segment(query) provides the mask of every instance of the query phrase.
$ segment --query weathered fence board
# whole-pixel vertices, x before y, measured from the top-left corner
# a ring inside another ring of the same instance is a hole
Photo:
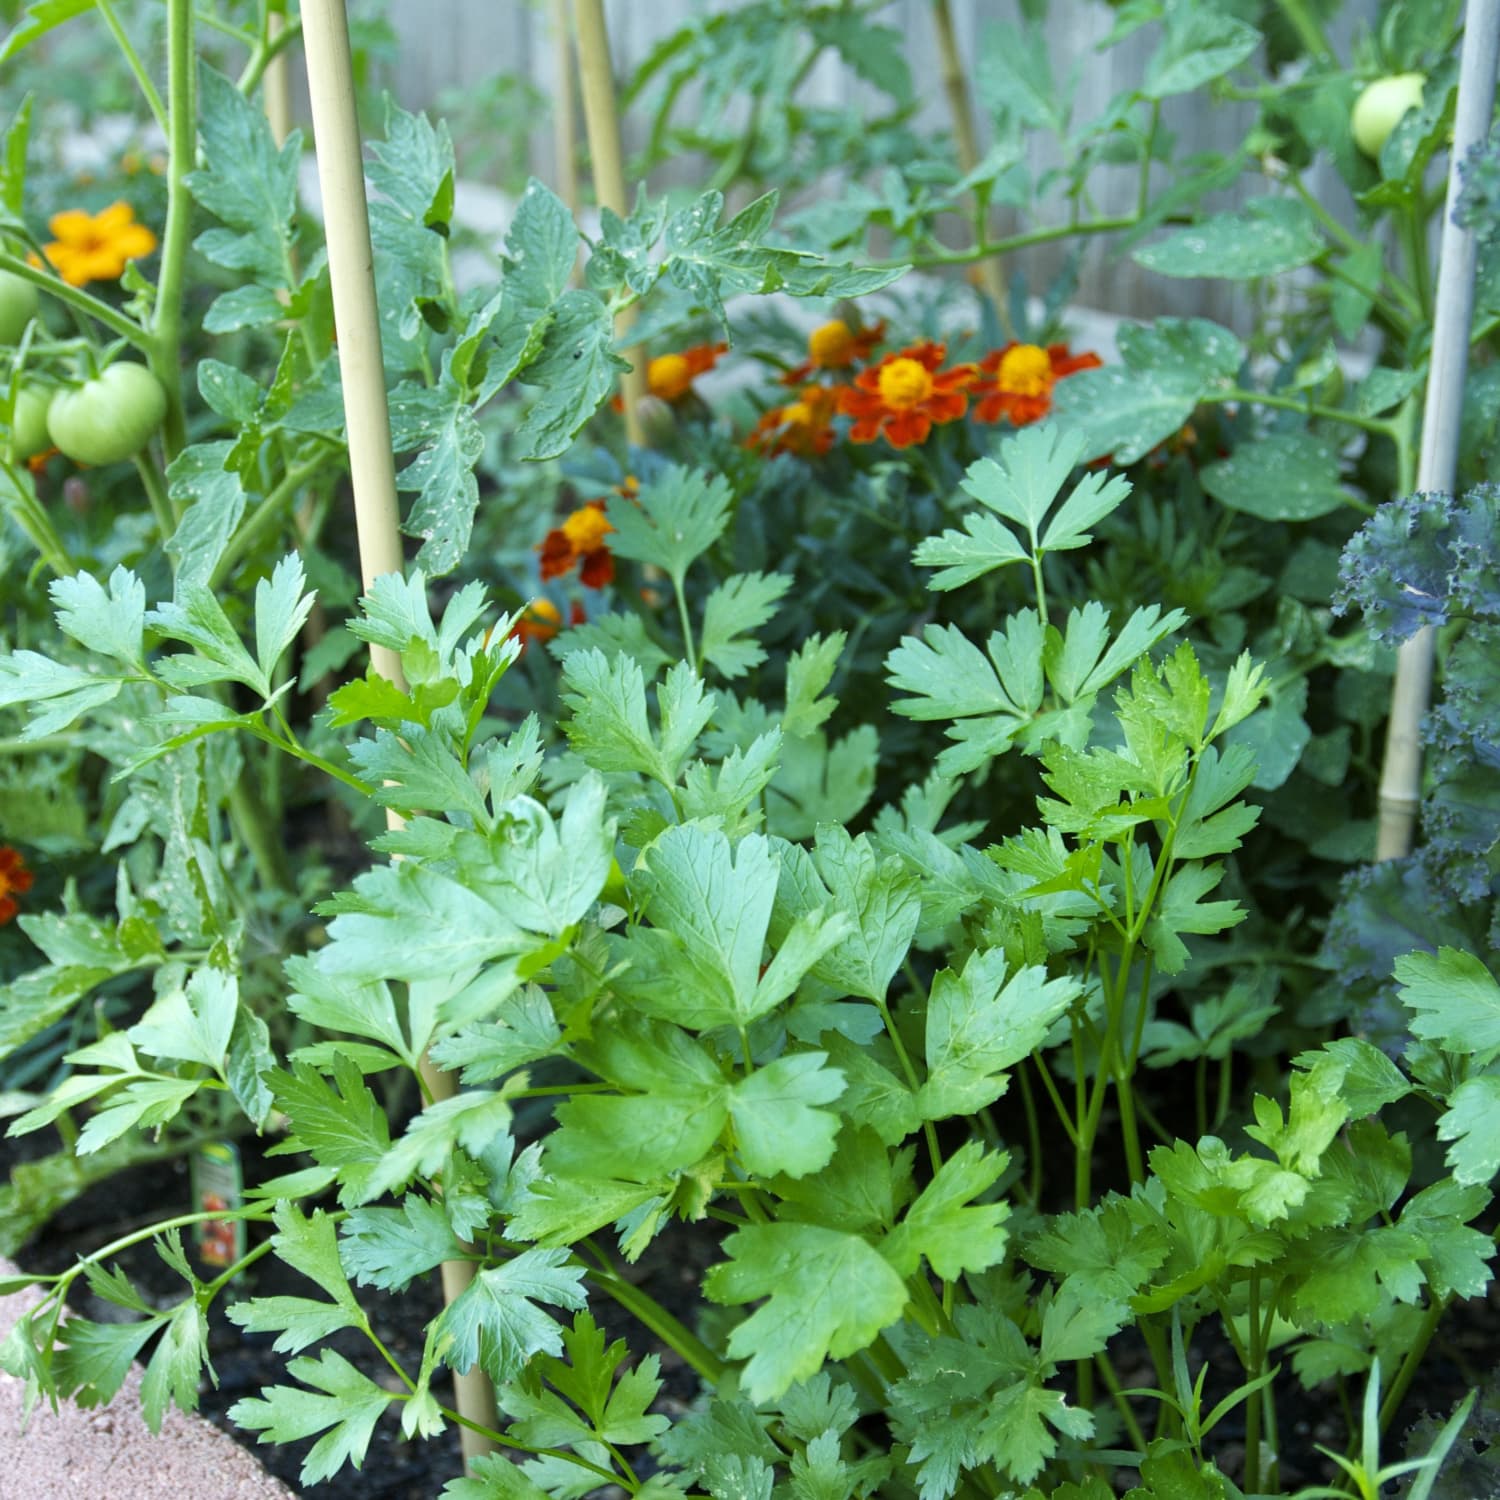
[[[538,0],[381,0],[380,6],[399,38],[399,59],[384,82],[405,108],[430,108],[445,87],[478,85],[502,71],[528,79],[544,96],[551,97],[555,63],[548,8]],[[1082,117],[1139,78],[1156,41],[1155,28],[1144,28],[1107,51],[1098,50],[1116,16],[1097,0],[1053,0],[1046,25],[1056,75],[1072,78],[1076,108]],[[1246,292],[1230,283],[1174,280],[1146,273],[1102,239],[1084,249],[1077,301],[1139,317],[1165,313],[1211,316],[1237,325],[1247,321]],[[733,7],[737,0],[606,0],[618,74],[627,76],[655,42],[693,16]],[[940,84],[930,0],[894,0],[879,18],[905,34],[912,73],[922,97],[921,125],[945,129],[947,110]],[[1167,100],[1162,119],[1189,151],[1233,149],[1251,117],[1250,106],[1212,105],[1200,97]],[[952,0],[960,46],[972,69],[978,60],[981,33],[990,22],[1016,19],[1015,0]],[[868,88],[830,57],[809,76],[808,90],[822,104],[860,109],[873,98]],[[1101,174],[1095,206],[1106,213],[1128,209],[1135,191],[1134,169],[1120,168]],[[528,170],[548,181],[556,180],[551,122],[541,118],[529,138]],[[1057,268],[1064,249],[1049,247],[1026,256],[1023,268],[1034,286]],[[1340,18],[1337,34],[1344,38],[1375,15],[1376,0],[1355,0]],[[654,187],[693,180],[698,164],[684,160],[659,170]],[[1313,182],[1337,212],[1349,209],[1331,172]],[[1032,153],[1034,168],[1046,165],[1056,146],[1040,137]]]

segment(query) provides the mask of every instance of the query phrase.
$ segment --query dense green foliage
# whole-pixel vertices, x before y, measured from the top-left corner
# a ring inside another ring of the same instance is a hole
[[[389,105],[367,161],[388,397],[410,566],[361,590],[349,524],[342,371],[320,228],[298,201],[299,137],[278,145],[254,94],[279,49],[270,6],[226,5],[201,57],[187,0],[167,0],[167,88],[159,95],[127,26],[113,28],[170,142],[163,170],[131,177],[132,232],[49,155],[49,100],[23,101],[0,150],[0,274],[26,286],[4,356],[0,833],[37,876],[0,875],[0,1104],[50,1148],[0,1189],[0,1249],[16,1254],[66,1199],[132,1160],[253,1133],[279,1158],[238,1206],[171,1213],[57,1275],[0,1353],[37,1397],[107,1401],[141,1355],[147,1420],[197,1402],[213,1305],[287,1355],[286,1378],[232,1409],[240,1427],[276,1444],[313,1437],[305,1483],[360,1463],[383,1417],[416,1442],[451,1426],[442,1372],[481,1369],[497,1387],[502,1450],[444,1491],[453,1500],[573,1500],[612,1483],[633,1496],[1087,1500],[1280,1495],[1292,1405],[1347,1406],[1348,1446],[1302,1494],[1442,1493],[1494,1420],[1482,1402],[1433,1416],[1404,1462],[1395,1421],[1446,1312],[1489,1288],[1500,1107],[1494,427],[1500,258],[1489,152],[1468,164],[1463,213],[1482,241],[1459,497],[1411,494],[1434,303],[1427,234],[1454,109],[1458,5],[1395,0],[1345,63],[1302,2],[1118,6],[1109,44],[1153,28],[1142,78],[1085,119],[1033,5],[986,33],[974,78],[986,149],[972,164],[922,122],[902,36],[869,4],[741,3],[663,41],[624,95],[652,115],[641,171],[690,149],[709,160],[706,191],[640,196],[587,237],[553,191],[529,182],[479,284],[459,283],[455,151],[446,126]],[[1238,330],[1195,316],[1124,325],[1104,358],[1067,343],[1071,266],[1027,258],[1098,238],[1159,276],[1244,282],[1257,315]],[[1443,645],[1418,853],[1369,866],[1392,647],[1429,624]],[[33,452],[28,402],[84,400],[124,355],[159,384],[165,408],[104,451]],[[401,1291],[453,1259],[476,1269],[406,1369],[372,1331],[365,1291]],[[658,1355],[605,1340],[588,1301],[612,1298],[702,1379],[685,1416],[660,1411]],[[628,1269],[691,1238],[714,1247],[694,1320],[655,1303]],[[1370,160],[1350,134],[1353,100],[1373,77],[1413,71],[1427,86]],[[1189,153],[1165,123],[1181,94],[1246,112],[1241,148]],[[28,7],[0,51],[6,69],[95,22],[52,2]],[[808,105],[807,74],[830,55],[873,91],[869,118]],[[158,1308],[110,1260],[152,1237],[185,1295]],[[208,1270],[182,1232],[227,1214],[251,1230],[243,1259]],[[622,369],[655,353],[644,445],[609,410]],[[308,1279],[306,1296],[255,1296],[244,1274],[269,1254]],[[88,271],[84,230],[136,246],[160,226],[160,250]],[[391,1388],[320,1342],[352,1328],[396,1371]],[[992,299],[940,273],[1000,258],[1009,286]],[[123,1311],[119,1321],[61,1316],[80,1285]],[[1098,212],[1099,184],[1123,167],[1131,205]],[[1232,1390],[1207,1386],[1214,1349],[1239,1366]],[[364,663],[369,646],[400,660],[400,682]],[[424,1057],[460,1086],[434,1095]]]

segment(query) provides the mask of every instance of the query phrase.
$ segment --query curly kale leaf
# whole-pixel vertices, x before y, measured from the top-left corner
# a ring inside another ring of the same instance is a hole
[[[1420,493],[1381,507],[1347,544],[1340,562],[1340,583],[1334,602],[1336,613],[1359,607],[1373,636],[1380,641],[1400,642],[1427,625],[1437,626],[1453,618],[1500,621],[1500,566],[1497,562],[1497,530],[1500,526],[1500,487],[1481,484],[1459,501],[1446,494]]]

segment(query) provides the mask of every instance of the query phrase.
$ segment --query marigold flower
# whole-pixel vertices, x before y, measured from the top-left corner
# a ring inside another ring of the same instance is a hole
[[[832,445],[834,435],[832,421],[838,410],[838,392],[833,388],[814,384],[804,387],[797,400],[768,410],[760,418],[745,440],[745,446],[771,456],[787,452],[807,459],[825,454]]]
[[[605,517],[603,501],[593,501],[570,514],[559,527],[550,530],[536,549],[539,553],[541,578],[548,579],[564,575],[577,565],[581,582],[587,587],[602,588],[614,578],[614,562],[604,538],[615,530]]]
[[[539,598],[531,601],[526,610],[510,632],[511,637],[518,640],[523,654],[531,641],[544,642],[556,636],[561,628],[561,612],[549,599]]]
[[[1044,348],[1034,344],[1014,342],[988,354],[979,363],[980,374],[973,383],[975,421],[996,422],[1005,419],[1018,427],[1033,424],[1050,412],[1052,390],[1057,380],[1079,371],[1100,366],[1102,362],[1095,353],[1071,354],[1067,344],[1054,344]]]
[[[780,377],[781,383],[790,386],[800,385],[816,370],[846,369],[855,364],[866,361],[884,336],[886,325],[884,321],[856,330],[842,319],[834,319],[815,328],[808,336],[808,359],[801,364],[786,372]]]
[[[33,876],[19,852],[9,845],[2,845],[0,849],[0,926],[14,919],[20,909],[14,897],[28,892],[33,884]]]
[[[670,353],[658,356],[650,360],[647,367],[647,383],[651,395],[670,403],[678,401],[688,394],[696,377],[715,367],[720,356],[727,352],[728,344],[720,343],[693,346],[679,353]]]
[[[52,216],[48,226],[56,238],[44,247],[45,256],[67,284],[80,287],[92,281],[118,280],[129,261],[149,254],[157,248],[157,237],[149,228],[135,222],[132,207],[122,200],[93,216],[81,210],[67,210]]]
[[[927,341],[886,356],[857,375],[853,385],[838,390],[839,411],[854,418],[849,440],[859,443],[873,442],[882,435],[897,449],[923,443],[933,427],[961,419],[967,407],[967,388],[975,375],[975,366],[965,364],[946,371],[939,369],[946,355],[946,345]]]

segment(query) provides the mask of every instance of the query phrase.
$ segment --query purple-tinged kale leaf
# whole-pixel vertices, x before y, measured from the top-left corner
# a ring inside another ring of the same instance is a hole
[[[1497,550],[1497,532],[1500,528],[1500,487],[1480,484],[1460,501],[1441,493],[1419,493],[1383,506],[1347,543],[1340,564],[1340,583],[1334,599],[1335,612],[1342,613],[1357,607],[1363,614],[1374,639],[1399,643],[1426,625],[1438,626],[1453,618],[1500,621],[1500,554]]]

